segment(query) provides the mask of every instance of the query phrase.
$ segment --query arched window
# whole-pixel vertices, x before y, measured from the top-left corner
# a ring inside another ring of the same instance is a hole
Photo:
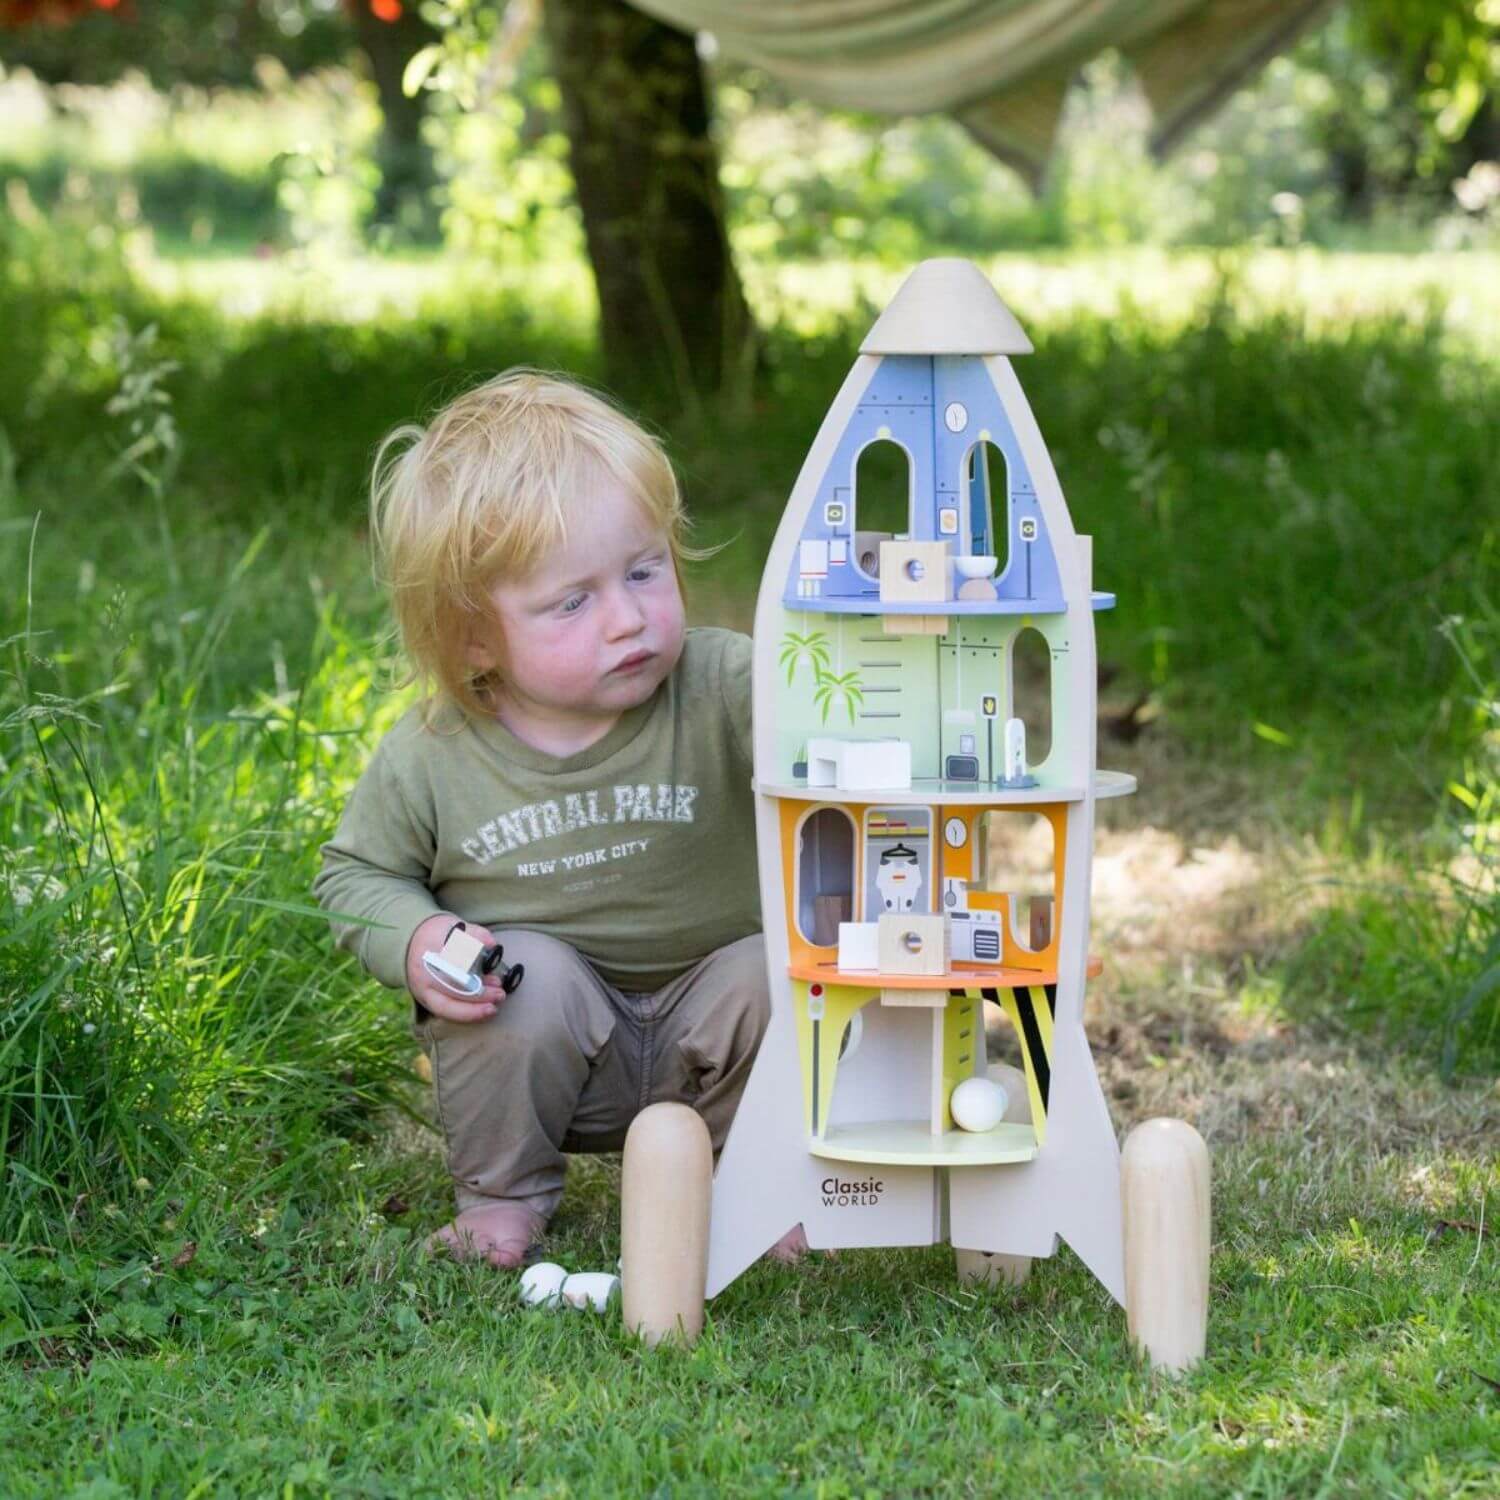
[[[797,923],[801,936],[814,946],[827,947],[838,944],[838,922],[852,920],[855,867],[855,829],[852,817],[840,808],[826,807],[812,812],[800,826],[798,837]]]
[[[893,439],[876,439],[862,449],[857,459],[854,479],[853,522],[856,541],[855,562],[870,578],[878,577],[880,540],[909,535],[911,530],[912,463],[907,450]]]
[[[1051,651],[1044,637],[1033,627],[1026,627],[1012,641],[1009,657],[1013,715],[1025,724],[1028,765],[1036,767],[1046,760],[1052,746],[1052,704]]]
[[[964,462],[964,476],[967,488],[967,534],[960,536],[960,545],[973,555],[994,555],[998,560],[994,576],[998,577],[1006,571],[1009,549],[1008,474],[1003,452],[989,440],[979,440],[970,450]]]
[[[1010,934],[1019,946],[1033,951],[1044,951],[1051,943],[1055,884],[1055,836],[1053,822],[1040,814],[1018,810],[991,810],[983,816],[980,841],[981,877],[984,890],[1008,896]]]

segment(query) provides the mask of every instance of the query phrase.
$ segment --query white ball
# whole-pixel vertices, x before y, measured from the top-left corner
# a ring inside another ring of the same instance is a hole
[[[962,1130],[979,1133],[990,1131],[1002,1121],[1010,1098],[1003,1085],[985,1077],[973,1076],[954,1087],[950,1100],[950,1108],[955,1124]]]
[[[571,1307],[578,1309],[591,1308],[596,1311],[605,1312],[611,1298],[618,1293],[620,1286],[619,1278],[607,1272],[581,1273],[568,1276],[561,1289],[562,1298]]]
[[[554,1263],[538,1263],[526,1269],[520,1279],[520,1290],[523,1301],[529,1305],[560,1306],[563,1284],[568,1274],[563,1267]]]

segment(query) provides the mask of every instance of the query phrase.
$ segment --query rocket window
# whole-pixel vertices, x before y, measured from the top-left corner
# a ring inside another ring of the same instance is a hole
[[[911,458],[904,446],[892,439],[876,439],[862,449],[856,462],[854,478],[853,528],[856,535],[856,561],[860,569],[870,577],[879,577],[879,541],[901,535],[910,535],[912,530],[911,509],[913,478]]]
[[[852,920],[855,861],[855,828],[851,816],[840,808],[824,807],[814,812],[801,823],[798,842],[797,923],[801,937],[815,946],[826,947],[838,944],[838,922]]]
[[[1008,472],[1003,452],[991,442],[982,440],[975,443],[964,460],[964,475],[967,492],[967,532],[959,539],[972,555],[997,557],[996,578],[1005,573],[1009,553]]]
[[[1052,742],[1052,691],[1050,646],[1039,631],[1032,626],[1021,630],[1013,640],[1009,655],[1012,695],[1012,713],[1023,721],[1026,731],[1027,760],[1031,767],[1039,766],[1050,753]]]
[[[1037,813],[993,810],[984,814],[979,826],[980,865],[983,891],[1003,895],[1011,936],[1019,947],[1036,952],[1046,950],[1051,940],[1055,886],[1055,831],[1051,820]]]

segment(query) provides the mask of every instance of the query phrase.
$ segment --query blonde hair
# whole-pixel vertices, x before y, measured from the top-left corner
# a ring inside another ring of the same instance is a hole
[[[428,727],[436,702],[449,701],[467,714],[485,717],[496,674],[471,666],[465,646],[478,620],[494,625],[488,591],[500,576],[525,575],[568,536],[571,507],[606,474],[618,481],[667,535],[680,583],[682,561],[711,555],[685,545],[689,524],[674,471],[659,442],[605,398],[565,377],[522,367],[506,371],[461,395],[437,413],[427,428],[407,423],[384,438],[374,461],[370,513],[376,575],[390,592],[393,634],[404,649],[408,669],[398,685],[420,684]]]

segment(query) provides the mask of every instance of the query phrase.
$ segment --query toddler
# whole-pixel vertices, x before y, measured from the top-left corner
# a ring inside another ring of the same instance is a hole
[[[413,995],[416,1035],[429,1060],[458,1214],[434,1239],[454,1253],[519,1265],[560,1201],[567,1152],[617,1151],[636,1112],[660,1099],[689,1102],[720,1149],[770,1013],[759,905],[751,763],[751,641],[731,631],[686,628],[679,576],[687,524],[673,470],[657,442],[602,398],[561,378],[515,369],[459,397],[430,423],[393,432],[376,459],[371,528],[419,700],[381,741],[352,793],[313,888],[338,938],[379,981]],[[525,980],[507,996],[493,974],[471,1001],[444,991],[421,965],[460,918],[479,941],[504,945],[504,965],[524,964]],[[806,1244],[797,1231],[776,1248],[785,1258]]]

